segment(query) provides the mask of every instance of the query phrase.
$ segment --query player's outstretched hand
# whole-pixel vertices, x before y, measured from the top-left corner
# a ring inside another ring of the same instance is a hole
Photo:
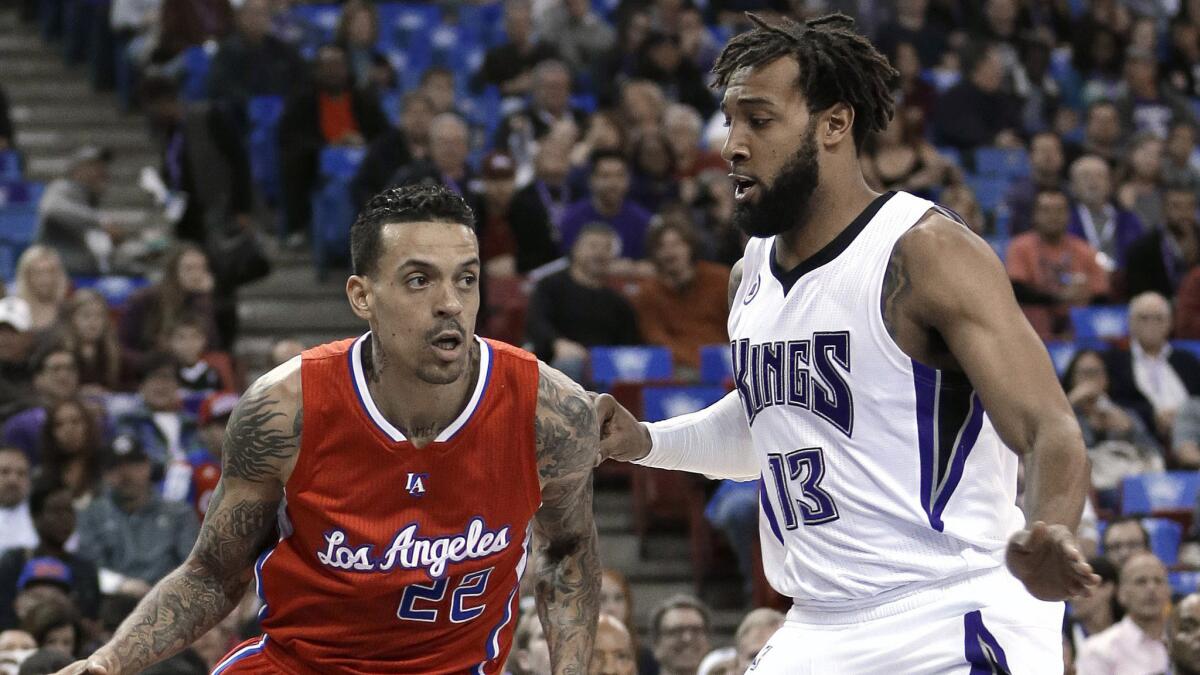
[[[639,424],[632,414],[608,394],[593,395],[593,401],[600,427],[600,452],[596,464],[610,458],[619,461],[631,461],[640,459],[648,454],[651,448],[650,435],[643,425]]]
[[[1038,520],[1024,530],[1015,533],[1009,540],[1006,555],[1007,566],[1016,578],[1020,580],[1034,597],[1047,601],[1058,601],[1085,594],[1090,588],[1098,585],[1101,580],[1094,572],[1074,543],[1074,536],[1065,525],[1050,525]]]

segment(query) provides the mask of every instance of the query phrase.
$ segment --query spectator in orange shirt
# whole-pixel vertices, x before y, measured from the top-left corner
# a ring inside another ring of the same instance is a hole
[[[1066,194],[1058,189],[1044,189],[1035,196],[1032,218],[1033,230],[1014,238],[1008,249],[1006,266],[1019,302],[1034,328],[1043,339],[1068,337],[1070,332],[1069,307],[1084,306],[1109,293],[1109,274],[1097,263],[1097,251],[1082,239],[1066,232],[1070,217],[1070,205]]]
[[[655,269],[655,276],[642,283],[634,303],[644,342],[670,347],[679,378],[693,380],[698,376],[700,346],[727,342],[727,291],[730,269],[717,263],[696,260],[696,239],[690,225],[681,221],[664,221],[653,226],[647,234],[647,253]]]

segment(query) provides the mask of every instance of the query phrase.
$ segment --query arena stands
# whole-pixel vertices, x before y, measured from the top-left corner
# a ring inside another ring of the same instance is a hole
[[[643,247],[651,228],[673,229],[714,289],[743,250],[721,150],[719,94],[704,87],[714,57],[729,36],[747,28],[742,9],[803,15],[837,9],[850,13],[899,70],[896,119],[861,150],[874,189],[912,191],[957,211],[1006,263],[1018,299],[1042,337],[1078,416],[1095,466],[1093,508],[1098,519],[1139,518],[1178,595],[1195,592],[1200,563],[1197,493],[1200,428],[1200,232],[1195,203],[1200,194],[1200,5],[1193,2],[954,0],[891,2],[752,0],[544,0],[314,3],[247,0],[26,0],[0,12],[0,279],[8,297],[0,301],[0,442],[29,454],[36,502],[39,477],[72,475],[71,497],[79,513],[95,512],[102,455],[129,439],[134,418],[142,446],[162,431],[145,411],[166,363],[190,353],[181,384],[205,364],[223,388],[238,391],[289,352],[362,331],[344,299],[349,229],[369,186],[435,181],[461,193],[476,208],[485,272],[480,333],[535,348],[544,360],[567,364],[592,389],[610,391],[643,420],[673,416],[704,406],[732,386],[728,348],[670,333],[662,308],[687,311],[689,270]],[[596,505],[604,562],[629,577],[635,648],[649,673],[652,610],[673,595],[693,592],[712,607],[713,646],[728,645],[747,608],[787,602],[771,593],[745,541],[731,541],[706,508],[719,490],[713,482],[622,465],[599,468]],[[93,560],[104,601],[77,618],[79,582],[34,585],[19,569],[4,631],[24,626],[32,607],[54,605],[77,620],[76,654],[107,634],[151,579]],[[616,253],[601,253],[587,297],[603,298],[621,325],[593,326],[569,339],[553,323],[581,325],[545,299],[568,278],[570,246],[598,223],[617,235]],[[83,401],[95,433],[87,472],[47,466],[43,452],[64,443],[48,410],[79,409],[63,401]],[[179,470],[159,477],[160,499],[189,500],[202,516],[200,476],[213,468],[201,435],[174,443]],[[212,390],[189,388],[177,401],[192,432]],[[53,342],[75,357],[60,364],[61,392],[38,353]],[[232,618],[216,642],[253,630],[253,608]],[[39,552],[71,568],[75,556],[43,540]],[[203,348],[168,344],[171,334],[201,335]],[[1160,388],[1139,374],[1160,367],[1172,384]],[[59,573],[47,562],[28,575]]]

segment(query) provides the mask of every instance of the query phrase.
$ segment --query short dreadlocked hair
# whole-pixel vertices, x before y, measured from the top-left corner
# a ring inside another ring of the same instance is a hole
[[[458,194],[440,185],[430,184],[412,184],[387,189],[372,197],[351,227],[350,237],[352,266],[355,275],[363,276],[374,272],[382,254],[381,233],[383,226],[389,224],[423,222],[443,222],[453,224],[460,224],[473,229],[475,220],[473,211]]]
[[[833,13],[808,20],[802,23],[786,18],[772,25],[752,13],[746,13],[756,28],[733,37],[720,54],[713,67],[716,87],[726,87],[734,73],[744,68],[764,65],[782,57],[793,57],[800,65],[798,84],[811,112],[822,111],[840,102],[853,108],[855,116],[852,132],[856,147],[861,149],[868,133],[883,130],[894,116],[894,101],[891,92],[900,76],[884,56],[864,37],[854,31],[854,20],[842,13]]]

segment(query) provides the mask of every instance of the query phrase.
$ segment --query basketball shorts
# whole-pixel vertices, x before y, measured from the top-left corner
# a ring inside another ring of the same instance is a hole
[[[1046,675],[1063,673],[1062,629],[1065,604],[1038,601],[1003,567],[933,589],[923,590],[896,601],[866,610],[819,613],[796,606],[788,614],[787,620],[762,649],[747,672],[751,675],[834,675],[983,674]]]

